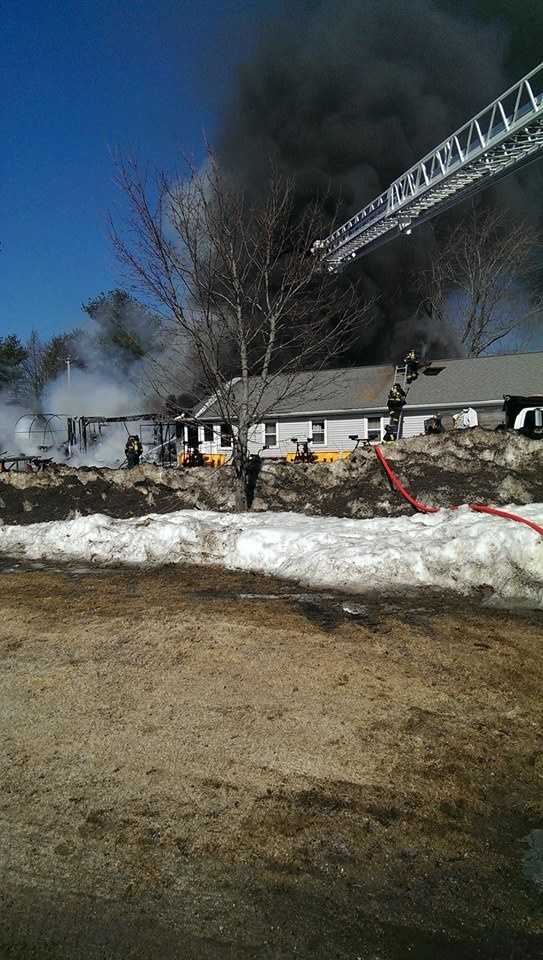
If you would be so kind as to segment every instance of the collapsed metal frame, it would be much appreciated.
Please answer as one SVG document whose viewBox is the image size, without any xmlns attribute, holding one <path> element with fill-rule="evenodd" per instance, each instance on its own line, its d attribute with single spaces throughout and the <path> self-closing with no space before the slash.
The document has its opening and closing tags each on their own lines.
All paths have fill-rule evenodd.
<svg viewBox="0 0 543 960">
<path fill-rule="evenodd" d="M 32 472 L 43 472 L 54 462 L 52 457 L 45 458 L 37 456 L 18 454 L 11 455 L 4 451 L 0 454 L 0 473 L 22 472 L 20 464 L 23 464 L 25 469 Z"/>
<path fill-rule="evenodd" d="M 467 197 L 471 196 L 537 159 L 543 154 L 543 62 L 536 67 L 396 180 L 381 194 L 326 238 L 315 242 L 313 251 L 330 271 L 336 271 L 348 262 L 405 232 L 409 234 L 413 228 Z"/>
<path fill-rule="evenodd" d="M 191 416 L 168 417 L 158 414 L 134 414 L 114 417 L 93 416 L 67 417 L 69 447 L 76 446 L 87 452 L 88 446 L 102 437 L 102 427 L 112 424 L 120 424 L 124 425 L 129 436 L 128 424 L 139 424 L 141 438 L 141 426 L 147 424 L 153 426 L 154 430 L 153 442 L 150 448 L 144 452 L 143 458 L 148 459 L 152 453 L 162 466 L 177 466 L 177 441 L 185 442 L 185 426 L 194 422 Z M 95 429 L 97 436 L 93 437 L 89 436 L 90 429 Z"/>
</svg>

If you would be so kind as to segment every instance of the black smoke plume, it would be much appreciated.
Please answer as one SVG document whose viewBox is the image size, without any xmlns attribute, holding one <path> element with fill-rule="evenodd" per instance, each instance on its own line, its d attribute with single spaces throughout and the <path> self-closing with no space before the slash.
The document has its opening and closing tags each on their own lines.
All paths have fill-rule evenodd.
<svg viewBox="0 0 543 960">
<path fill-rule="evenodd" d="M 453 9 L 433 0 L 330 0 L 285 5 L 265 28 L 253 54 L 239 67 L 236 89 L 224 114 L 218 140 L 218 153 L 226 169 L 250 193 L 257 196 L 267 188 L 270 159 L 296 180 L 300 205 L 330 188 L 340 205 L 341 216 L 348 217 L 389 185 L 395 178 L 507 87 L 507 31 L 505 22 L 477 19 L 474 4 Z M 435 242 L 432 225 L 418 228 L 410 238 L 400 238 L 362 259 L 350 268 L 364 296 L 380 294 L 380 320 L 370 336 L 363 334 L 347 359 L 352 362 L 389 359 L 414 342 L 433 356 L 458 353 L 458 347 L 448 332 L 415 318 L 416 302 L 412 289 L 413 275 L 426 263 Z M 508 186 L 511 195 L 522 188 Z"/>
</svg>

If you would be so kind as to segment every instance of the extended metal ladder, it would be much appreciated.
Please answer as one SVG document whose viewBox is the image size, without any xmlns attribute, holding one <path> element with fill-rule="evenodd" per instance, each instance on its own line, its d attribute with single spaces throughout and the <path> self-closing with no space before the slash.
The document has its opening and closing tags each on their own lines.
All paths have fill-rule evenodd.
<svg viewBox="0 0 543 960">
<path fill-rule="evenodd" d="M 394 383 L 399 383 L 407 394 L 409 387 L 407 380 L 407 366 L 403 361 L 395 366 L 395 370 L 394 379 Z"/>
<path fill-rule="evenodd" d="M 336 271 L 353 259 L 402 234 L 409 235 L 416 226 L 528 164 L 543 156 L 543 62 L 398 178 L 382 193 L 327 237 L 314 243 L 313 250 L 329 271 Z"/>
<path fill-rule="evenodd" d="M 397 364 L 396 363 L 393 384 L 399 383 L 405 392 L 406 400 L 410 385 L 407 379 L 407 366 L 403 360 L 401 363 Z M 404 406 L 402 406 L 399 417 L 396 438 L 397 440 L 401 439 L 401 434 L 403 425 L 404 413 Z"/>
</svg>

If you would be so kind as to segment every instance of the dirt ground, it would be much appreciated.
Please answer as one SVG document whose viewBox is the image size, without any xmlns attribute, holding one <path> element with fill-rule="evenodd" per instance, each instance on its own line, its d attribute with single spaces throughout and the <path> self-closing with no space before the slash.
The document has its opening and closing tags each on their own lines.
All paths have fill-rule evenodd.
<svg viewBox="0 0 543 960">
<path fill-rule="evenodd" d="M 369 960 L 496 958 L 525 960 L 543 957 L 543 891 L 523 869 L 529 833 L 543 826 L 542 658 L 543 613 L 494 611 L 432 595 L 367 601 L 297 592 L 296 587 L 259 577 L 189 567 L 149 572 L 10 569 L 7 562 L 0 576 L 0 712 L 2 729 L 0 771 L 0 957 L 44 960 L 287 958 Z"/>
<path fill-rule="evenodd" d="M 28 524 L 100 513 L 119 518 L 189 509 L 236 510 L 236 500 L 233 468 L 164 469 L 147 463 L 133 469 L 74 468 L 56 465 L 41 473 L 0 473 L 0 523 Z M 499 504 L 543 502 L 543 443 L 515 434 L 476 429 L 435 436 L 419 436 L 387 445 L 385 453 L 402 482 L 424 502 L 438 507 L 473 502 Z M 410 515 L 413 509 L 391 488 L 373 447 L 361 448 L 351 458 L 331 464 L 297 464 L 263 461 L 255 483 L 254 511 L 292 511 L 305 514 L 356 518 Z"/>
</svg>

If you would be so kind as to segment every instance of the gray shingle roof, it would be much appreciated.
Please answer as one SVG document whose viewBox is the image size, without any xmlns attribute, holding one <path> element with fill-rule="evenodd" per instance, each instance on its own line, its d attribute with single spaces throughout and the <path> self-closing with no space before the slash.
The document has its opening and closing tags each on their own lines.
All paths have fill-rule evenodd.
<svg viewBox="0 0 543 960">
<path fill-rule="evenodd" d="M 282 376 L 277 376 L 266 390 L 263 399 L 262 408 L 268 414 L 284 415 L 293 412 L 306 412 L 317 413 L 386 406 L 387 397 L 393 380 L 394 370 L 393 365 L 343 368 L 296 374 L 293 383 Z M 202 415 L 202 419 L 215 419 L 220 415 L 217 407 L 214 403 Z M 254 378 L 249 385 L 256 389 L 258 381 Z M 239 384 L 233 386 L 234 394 L 239 394 Z"/>
<path fill-rule="evenodd" d="M 430 370 L 442 369 L 435 375 L 422 372 L 409 390 L 408 407 L 448 404 L 462 405 L 493 400 L 501 402 L 504 394 L 543 395 L 543 352 L 476 358 L 433 361 Z M 262 408 L 264 416 L 304 413 L 331 413 L 335 411 L 362 411 L 366 409 L 385 407 L 394 375 L 394 367 L 390 365 L 365 366 L 296 374 L 294 386 L 285 391 L 286 381 L 284 377 L 278 376 L 265 391 Z M 202 415 L 202 419 L 220 419 L 220 412 L 216 404 L 211 404 Z M 239 384 L 233 387 L 234 393 L 239 392 Z M 256 389 L 256 379 L 251 382 Z"/>
<path fill-rule="evenodd" d="M 436 375 L 421 373 L 410 389 L 408 399 L 408 406 L 454 403 L 462 404 L 495 400 L 501 401 L 504 394 L 519 395 L 541 394 L 543 390 L 543 352 L 440 361 L 434 361 L 429 370 L 443 367 L 442 371 Z"/>
</svg>

